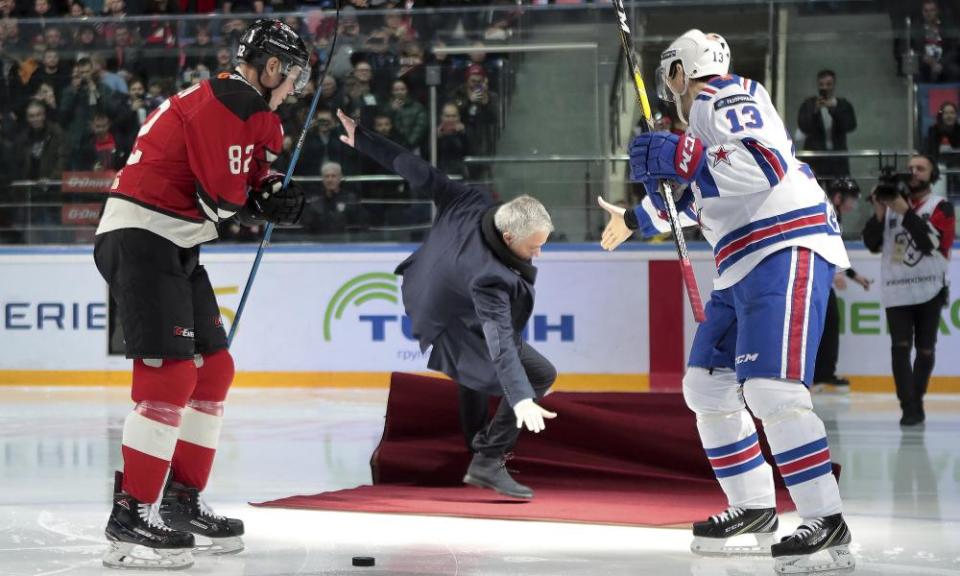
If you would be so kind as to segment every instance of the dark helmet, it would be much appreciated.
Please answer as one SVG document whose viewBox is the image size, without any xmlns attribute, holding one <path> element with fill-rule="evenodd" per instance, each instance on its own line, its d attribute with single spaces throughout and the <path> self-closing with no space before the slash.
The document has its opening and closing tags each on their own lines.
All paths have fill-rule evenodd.
<svg viewBox="0 0 960 576">
<path fill-rule="evenodd" d="M 295 91 L 299 94 L 309 81 L 310 73 L 309 61 L 310 55 L 303 41 L 295 31 L 286 24 L 277 19 L 260 19 L 255 22 L 245 31 L 240 40 L 236 55 L 237 59 L 258 67 L 262 67 L 269 57 L 274 56 L 278 58 L 283 66 L 282 73 L 288 74 L 292 66 L 299 66 L 302 70 L 296 82 Z"/>
<path fill-rule="evenodd" d="M 854 198 L 859 198 L 861 193 L 859 185 L 853 178 L 846 176 L 842 176 L 832 181 L 829 186 L 828 191 L 831 197 L 836 194 L 840 194 L 845 198 L 849 197 Z"/>
</svg>

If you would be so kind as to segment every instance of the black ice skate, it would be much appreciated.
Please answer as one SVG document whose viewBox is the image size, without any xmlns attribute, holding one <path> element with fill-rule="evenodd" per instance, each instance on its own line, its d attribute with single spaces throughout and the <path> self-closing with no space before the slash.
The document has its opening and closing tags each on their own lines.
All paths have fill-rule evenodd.
<svg viewBox="0 0 960 576">
<path fill-rule="evenodd" d="M 245 548 L 241 537 L 244 533 L 244 526 L 241 520 L 222 516 L 213 512 L 200 496 L 198 490 L 170 480 L 166 486 L 160 504 L 160 516 L 167 525 L 177 530 L 182 530 L 209 539 L 210 543 L 198 542 L 195 549 L 196 553 L 211 554 L 230 554 L 239 552 Z"/>
<path fill-rule="evenodd" d="M 691 552 L 703 555 L 730 556 L 769 556 L 778 524 L 776 508 L 750 509 L 731 507 L 725 511 L 693 526 L 694 539 L 691 545 Z M 737 544 L 730 543 L 733 538 L 737 538 Z"/>
<path fill-rule="evenodd" d="M 841 514 L 835 514 L 810 521 L 803 524 L 793 533 L 772 546 L 771 551 L 775 561 L 775 571 L 780 574 L 802 574 L 827 571 L 852 571 L 855 565 L 855 560 L 849 549 L 851 534 Z"/>
<path fill-rule="evenodd" d="M 164 569 L 175 570 L 188 568 L 194 564 L 191 552 L 195 543 L 193 534 L 170 529 L 159 517 L 156 505 L 140 502 L 131 496 L 121 492 L 122 473 L 117 472 L 112 511 L 104 533 L 110 542 L 110 548 L 103 559 L 103 565 L 111 568 Z"/>
</svg>

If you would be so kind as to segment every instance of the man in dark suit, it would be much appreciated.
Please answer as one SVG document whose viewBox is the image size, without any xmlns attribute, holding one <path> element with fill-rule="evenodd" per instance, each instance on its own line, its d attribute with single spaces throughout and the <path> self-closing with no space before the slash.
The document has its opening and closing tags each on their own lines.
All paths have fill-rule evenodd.
<svg viewBox="0 0 960 576">
<path fill-rule="evenodd" d="M 438 212 L 427 241 L 395 270 L 404 277 L 402 288 L 404 306 L 422 350 L 433 347 L 427 367 L 445 373 L 461 386 L 461 420 L 474 455 L 463 482 L 491 489 L 511 497 L 531 499 L 534 491 L 516 482 L 504 466 L 506 455 L 516 442 L 523 426 L 536 433 L 544 429 L 544 419 L 557 416 L 533 402 L 546 393 L 558 375 L 553 365 L 520 337 L 533 309 L 536 269 L 532 264 L 553 228 L 549 214 L 539 201 L 524 195 L 504 204 L 494 204 L 486 191 L 453 181 L 408 150 L 370 130 L 359 126 L 341 111 L 337 113 L 346 133 L 341 140 L 408 181 L 412 189 L 431 193 Z M 485 404 L 489 394 L 503 397 L 493 418 L 486 424 Z"/>
</svg>

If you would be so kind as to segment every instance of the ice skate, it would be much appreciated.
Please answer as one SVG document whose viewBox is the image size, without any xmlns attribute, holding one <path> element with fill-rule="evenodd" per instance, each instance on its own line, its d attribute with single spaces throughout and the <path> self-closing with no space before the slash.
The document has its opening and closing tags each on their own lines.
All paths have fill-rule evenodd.
<svg viewBox="0 0 960 576">
<path fill-rule="evenodd" d="M 165 525 L 158 514 L 156 505 L 140 502 L 120 490 L 122 475 L 118 472 L 112 511 L 105 530 L 106 537 L 110 542 L 110 548 L 103 558 L 103 565 L 112 568 L 137 569 L 166 569 L 171 570 L 186 569 L 193 565 L 192 551 L 195 542 L 192 534 L 171 529 Z"/>
<path fill-rule="evenodd" d="M 768 556 L 778 527 L 776 508 L 750 509 L 731 507 L 725 511 L 702 522 L 695 523 L 693 528 L 694 538 L 690 550 L 696 554 L 716 556 Z"/>
<path fill-rule="evenodd" d="M 806 522 L 793 533 L 772 546 L 771 552 L 775 560 L 775 571 L 780 574 L 804 574 L 828 571 L 852 571 L 855 565 L 855 560 L 849 549 L 851 534 L 840 513 Z"/>
<path fill-rule="evenodd" d="M 244 545 L 241 537 L 244 533 L 244 526 L 241 520 L 218 515 L 200 497 L 198 490 L 170 480 L 166 486 L 160 504 L 160 516 L 166 524 L 172 528 L 192 533 L 203 538 L 196 545 L 195 552 L 202 554 L 220 555 L 237 553 L 244 549 Z"/>
</svg>

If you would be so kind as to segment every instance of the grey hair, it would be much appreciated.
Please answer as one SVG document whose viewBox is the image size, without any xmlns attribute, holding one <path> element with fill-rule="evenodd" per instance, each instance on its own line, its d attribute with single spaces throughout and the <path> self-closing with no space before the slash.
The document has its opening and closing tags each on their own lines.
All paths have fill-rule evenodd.
<svg viewBox="0 0 960 576">
<path fill-rule="evenodd" d="M 494 215 L 494 222 L 496 229 L 502 233 L 508 233 L 517 241 L 528 237 L 532 234 L 541 231 L 552 232 L 554 228 L 551 218 L 543 204 L 538 200 L 528 195 L 522 195 L 498 207 Z"/>
<path fill-rule="evenodd" d="M 342 177 L 343 174 L 342 167 L 340 163 L 332 161 L 328 161 L 323 164 L 321 168 L 321 174 L 328 169 L 335 169 L 339 172 Z"/>
</svg>

